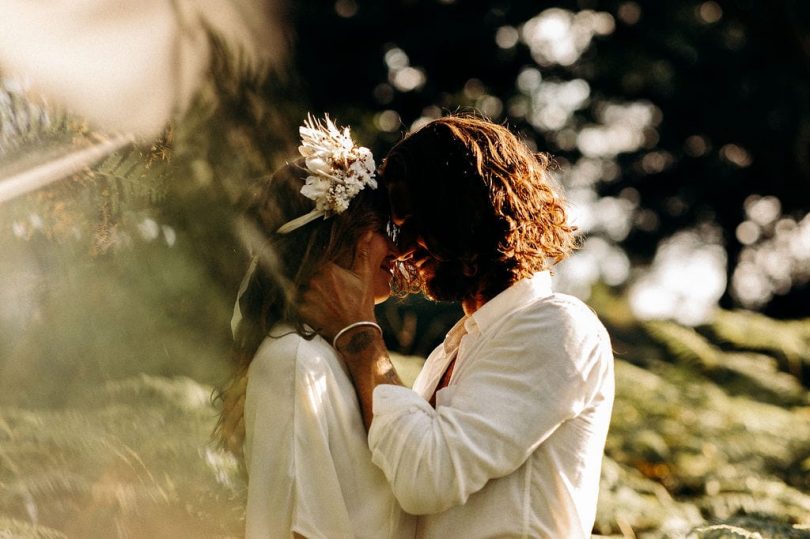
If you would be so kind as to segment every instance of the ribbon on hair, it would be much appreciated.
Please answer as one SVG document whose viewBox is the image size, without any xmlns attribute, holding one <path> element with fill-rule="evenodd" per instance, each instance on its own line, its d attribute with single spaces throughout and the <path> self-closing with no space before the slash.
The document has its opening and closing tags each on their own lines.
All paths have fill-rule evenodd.
<svg viewBox="0 0 810 539">
<path fill-rule="evenodd" d="M 258 256 L 253 256 L 251 260 L 247 271 L 241 282 L 237 295 L 232 315 L 231 324 L 232 335 L 235 341 L 237 335 L 237 331 L 243 318 L 240 306 L 240 300 L 246 291 L 250 281 L 257 268 L 258 262 Z"/>
<path fill-rule="evenodd" d="M 319 218 L 325 215 L 325 214 L 322 210 L 314 209 L 306 214 L 290 221 L 286 223 L 277 229 L 276 233 L 281 234 L 286 234 Z"/>
</svg>

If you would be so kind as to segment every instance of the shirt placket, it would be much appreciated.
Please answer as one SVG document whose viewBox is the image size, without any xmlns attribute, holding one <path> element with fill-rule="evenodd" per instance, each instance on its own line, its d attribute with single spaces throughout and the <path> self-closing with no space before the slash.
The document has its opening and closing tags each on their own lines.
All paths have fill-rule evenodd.
<svg viewBox="0 0 810 539">
<path fill-rule="evenodd" d="M 438 391 L 448 386 L 453 372 L 458 352 L 458 347 L 453 354 L 444 373 L 441 377 L 429 401 L 430 405 L 434 408 L 436 407 L 436 396 Z"/>
</svg>

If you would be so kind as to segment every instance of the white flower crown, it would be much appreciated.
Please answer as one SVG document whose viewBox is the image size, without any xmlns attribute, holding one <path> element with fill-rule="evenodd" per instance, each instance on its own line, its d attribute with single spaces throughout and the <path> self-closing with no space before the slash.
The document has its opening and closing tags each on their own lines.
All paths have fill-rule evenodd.
<svg viewBox="0 0 810 539">
<path fill-rule="evenodd" d="M 299 130 L 301 144 L 298 149 L 301 155 L 305 158 L 306 166 L 310 174 L 300 192 L 306 197 L 315 201 L 315 208 L 307 214 L 285 223 L 276 232 L 280 234 L 286 234 L 320 217 L 327 218 L 345 211 L 354 197 L 367 186 L 374 190 L 378 187 L 375 178 L 376 165 L 371 151 L 367 148 L 355 145 L 348 127 L 339 129 L 326 114 L 323 121 L 315 119 L 310 114 Z"/>
</svg>

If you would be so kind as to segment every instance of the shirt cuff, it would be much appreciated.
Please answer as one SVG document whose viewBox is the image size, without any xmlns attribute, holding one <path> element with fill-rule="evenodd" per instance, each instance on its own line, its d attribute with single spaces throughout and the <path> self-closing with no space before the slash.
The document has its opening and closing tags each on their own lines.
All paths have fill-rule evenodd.
<svg viewBox="0 0 810 539">
<path fill-rule="evenodd" d="M 436 412 L 425 399 L 411 389 L 402 386 L 381 384 L 374 389 L 372 399 L 373 418 L 368 437 L 370 449 L 374 452 L 376 448 L 391 448 L 400 444 L 403 431 L 409 430 L 396 427 L 403 426 L 401 420 L 406 416 L 421 412 L 428 416 Z M 411 423 L 407 419 L 404 423 Z"/>
<path fill-rule="evenodd" d="M 409 388 L 397 385 L 381 384 L 374 389 L 372 399 L 372 408 L 374 416 L 383 416 L 393 414 L 398 414 L 407 411 L 415 412 L 424 407 L 431 408 L 429 404 L 418 394 Z"/>
</svg>

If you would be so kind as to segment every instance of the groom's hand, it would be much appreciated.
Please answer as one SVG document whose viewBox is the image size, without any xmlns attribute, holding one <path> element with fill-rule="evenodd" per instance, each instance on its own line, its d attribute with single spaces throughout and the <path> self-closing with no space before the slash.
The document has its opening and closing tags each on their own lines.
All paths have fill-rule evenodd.
<svg viewBox="0 0 810 539">
<path fill-rule="evenodd" d="M 362 321 L 374 321 L 374 302 L 372 282 L 372 271 L 369 250 L 373 232 L 369 231 L 362 236 L 358 242 L 353 264 L 351 269 L 343 268 L 333 263 L 329 263 L 317 274 L 312 279 L 302 294 L 299 311 L 303 320 L 330 342 L 338 331 L 355 322 Z"/>
</svg>

